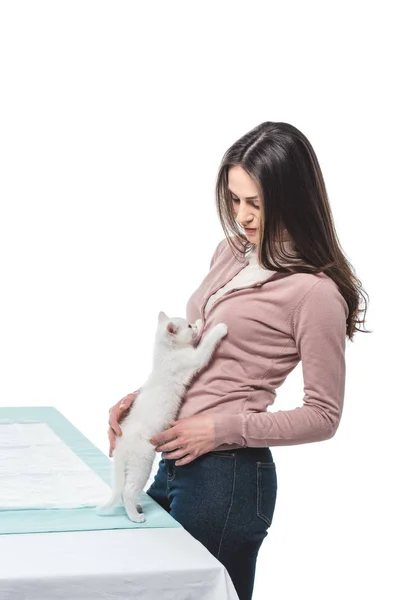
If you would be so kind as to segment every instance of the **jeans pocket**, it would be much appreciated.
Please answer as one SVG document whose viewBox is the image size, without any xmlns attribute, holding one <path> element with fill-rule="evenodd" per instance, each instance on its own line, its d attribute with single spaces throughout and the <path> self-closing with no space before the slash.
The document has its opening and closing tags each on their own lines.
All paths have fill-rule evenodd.
<svg viewBox="0 0 400 600">
<path fill-rule="evenodd" d="M 266 522 L 267 528 L 271 526 L 275 507 L 277 492 L 277 479 L 275 463 L 271 462 L 265 463 L 266 462 L 257 461 L 257 516 Z"/>
</svg>

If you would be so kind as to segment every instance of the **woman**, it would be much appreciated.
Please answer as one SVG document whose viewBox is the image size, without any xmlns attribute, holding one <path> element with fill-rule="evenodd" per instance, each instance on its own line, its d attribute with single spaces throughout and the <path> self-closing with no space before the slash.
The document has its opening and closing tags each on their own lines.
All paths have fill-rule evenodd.
<svg viewBox="0 0 400 600">
<path fill-rule="evenodd" d="M 218 245 L 211 260 L 210 271 L 187 303 L 187 319 L 191 322 L 202 319 L 205 330 L 222 321 L 228 325 L 228 335 L 217 348 L 209 365 L 192 381 L 176 420 L 169 429 L 153 437 L 152 441 L 163 454 L 153 483 L 146 492 L 175 518 L 225 566 L 241 600 L 251 600 L 258 552 L 272 522 L 277 492 L 277 476 L 270 447 L 322 441 L 334 435 L 340 422 L 345 388 L 345 336 L 352 340 L 357 328 L 361 287 L 338 243 L 320 166 L 310 143 L 300 131 L 287 123 L 265 122 L 256 127 L 233 144 L 223 158 L 216 184 L 218 214 L 226 237 Z M 293 410 L 267 412 L 267 407 L 273 404 L 277 389 L 301 359 L 304 381 L 303 405 Z M 115 435 L 121 432 L 118 423 L 126 415 L 136 396 L 133 392 L 110 409 L 110 456 L 115 444 Z"/>
</svg>

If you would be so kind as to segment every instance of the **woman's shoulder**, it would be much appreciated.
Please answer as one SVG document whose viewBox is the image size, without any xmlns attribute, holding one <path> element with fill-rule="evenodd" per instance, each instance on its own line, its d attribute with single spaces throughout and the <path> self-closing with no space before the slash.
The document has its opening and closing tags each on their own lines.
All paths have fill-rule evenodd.
<svg viewBox="0 0 400 600">
<path fill-rule="evenodd" d="M 293 284 L 296 288 L 297 305 L 295 310 L 315 310 L 319 308 L 325 308 L 327 311 L 341 309 L 348 313 L 348 306 L 336 282 L 324 272 L 310 273 L 305 273 L 301 272 L 292 274 L 289 279 L 292 279 Z"/>
<path fill-rule="evenodd" d="M 220 240 L 214 250 L 211 260 L 210 264 L 210 268 L 211 268 L 217 259 L 224 253 L 229 249 L 229 245 L 228 241 L 226 237 L 225 237 L 221 240 Z M 227 256 L 229 256 L 228 253 Z"/>
<path fill-rule="evenodd" d="M 292 273 L 291 276 L 296 283 L 296 284 L 304 287 L 307 289 L 312 288 L 318 284 L 319 286 L 323 285 L 323 289 L 339 289 L 336 283 L 330 276 L 320 270 L 319 272 L 313 272 L 315 273 L 302 272 Z"/>
</svg>

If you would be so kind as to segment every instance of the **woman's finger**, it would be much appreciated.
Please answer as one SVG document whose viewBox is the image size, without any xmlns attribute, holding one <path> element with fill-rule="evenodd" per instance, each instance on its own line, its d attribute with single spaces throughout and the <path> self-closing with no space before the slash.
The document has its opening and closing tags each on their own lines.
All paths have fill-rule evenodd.
<svg viewBox="0 0 400 600">
<path fill-rule="evenodd" d="M 115 433 L 116 434 L 120 436 L 122 435 L 122 431 L 118 423 L 117 416 L 116 418 L 115 414 L 111 413 L 110 417 L 109 422 L 110 427 Z"/>
<path fill-rule="evenodd" d="M 108 436 L 110 445 L 109 448 L 109 457 L 111 457 L 114 449 L 115 449 L 115 434 L 111 427 L 108 430 Z"/>
<path fill-rule="evenodd" d="M 120 400 L 119 402 L 109 409 L 109 420 L 108 422 L 111 429 L 117 436 L 122 436 L 123 434 L 121 427 L 119 426 L 119 422 L 124 418 L 129 411 L 132 405 L 134 398 L 130 398 L 129 395 Z M 115 448 L 115 436 L 113 442 Z"/>
</svg>

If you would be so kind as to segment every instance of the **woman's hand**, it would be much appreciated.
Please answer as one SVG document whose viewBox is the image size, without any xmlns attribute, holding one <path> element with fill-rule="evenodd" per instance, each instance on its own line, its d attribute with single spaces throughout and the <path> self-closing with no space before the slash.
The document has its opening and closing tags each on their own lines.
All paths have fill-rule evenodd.
<svg viewBox="0 0 400 600">
<path fill-rule="evenodd" d="M 213 419 L 210 415 L 204 414 L 200 414 L 194 416 L 170 422 L 172 427 L 152 437 L 149 441 L 157 446 L 156 451 L 162 451 L 166 459 L 180 459 L 175 464 L 179 466 L 187 464 L 202 455 L 215 449 L 215 431 Z"/>
<path fill-rule="evenodd" d="M 111 457 L 116 444 L 115 439 L 115 435 L 122 436 L 122 431 L 119 424 L 127 415 L 132 405 L 139 393 L 138 391 L 127 395 L 109 409 L 109 423 L 108 436 L 110 445 L 109 452 L 109 457 Z"/>
</svg>

